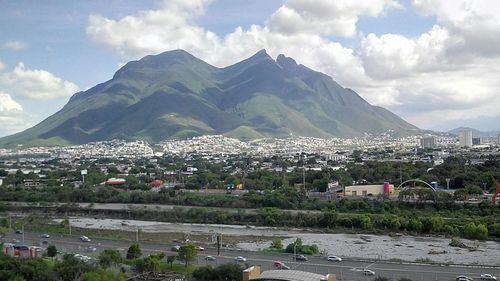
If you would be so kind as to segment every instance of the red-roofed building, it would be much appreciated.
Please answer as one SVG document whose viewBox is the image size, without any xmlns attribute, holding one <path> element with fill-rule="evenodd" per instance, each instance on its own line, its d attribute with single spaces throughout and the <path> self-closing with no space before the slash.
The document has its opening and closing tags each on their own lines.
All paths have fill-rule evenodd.
<svg viewBox="0 0 500 281">
<path fill-rule="evenodd" d="M 148 184 L 152 187 L 153 187 L 157 188 L 162 186 L 163 185 L 163 181 L 156 179 Z"/>
</svg>

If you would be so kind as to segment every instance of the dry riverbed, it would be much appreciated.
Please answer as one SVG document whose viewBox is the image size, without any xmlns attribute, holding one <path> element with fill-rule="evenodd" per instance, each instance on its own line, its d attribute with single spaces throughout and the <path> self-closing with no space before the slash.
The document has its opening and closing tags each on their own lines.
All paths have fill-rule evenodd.
<svg viewBox="0 0 500 281">
<path fill-rule="evenodd" d="M 493 241 L 480 241 L 462 240 L 466 245 L 471 246 L 474 250 L 458 248 L 449 246 L 450 239 L 446 238 L 432 237 L 393 236 L 381 235 L 335 234 L 316 233 L 294 229 L 230 225 L 168 223 L 146 221 L 86 218 L 70 218 L 72 226 L 80 228 L 118 230 L 132 232 L 138 229 L 142 232 L 151 233 L 164 233 L 188 235 L 193 235 L 210 243 L 212 233 L 222 233 L 226 241 L 232 247 L 248 250 L 262 250 L 268 247 L 273 239 L 280 237 L 284 238 L 283 244 L 287 245 L 297 238 L 301 238 L 305 244 L 317 244 L 323 252 L 344 257 L 372 258 L 376 259 L 414 261 L 418 259 L 429 259 L 438 263 L 493 265 L 500 266 L 500 243 Z"/>
</svg>

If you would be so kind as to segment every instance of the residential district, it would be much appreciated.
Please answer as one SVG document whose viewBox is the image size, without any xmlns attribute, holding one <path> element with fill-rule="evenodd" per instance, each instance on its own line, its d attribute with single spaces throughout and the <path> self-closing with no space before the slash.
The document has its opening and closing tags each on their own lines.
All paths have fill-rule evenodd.
<svg viewBox="0 0 500 281">
<path fill-rule="evenodd" d="M 481 280 L 495 280 L 499 267 L 470 268 L 462 263 L 439 274 L 421 264 L 407 266 L 404 270 L 392 261 L 375 258 L 363 259 L 324 253 L 315 245 L 305 245 L 298 239 L 286 247 L 278 240 L 272 242 L 269 252 L 246 252 L 221 243 L 216 232 L 209 242 L 190 241 L 188 237 L 167 241 L 133 227 L 131 239 L 107 240 L 119 234 L 94 232 L 76 224 L 83 217 L 98 219 L 109 218 L 121 219 L 121 228 L 127 228 L 137 220 L 163 222 L 189 222 L 210 225 L 243 225 L 249 229 L 253 226 L 319 229 L 323 231 L 351 231 L 365 233 L 388 233 L 456 237 L 452 242 L 458 247 L 469 248 L 459 238 L 486 240 L 500 238 L 500 224 L 497 219 L 482 215 L 497 213 L 497 205 L 500 147 L 499 138 L 474 138 L 466 129 L 457 136 L 447 134 L 403 137 L 394 137 L 392 132 L 347 139 L 339 138 L 324 139 L 292 136 L 286 139 L 264 139 L 244 141 L 217 135 L 195 137 L 187 140 L 169 140 L 156 144 L 139 141 L 112 140 L 65 147 L 18 147 L 11 149 L 0 149 L 0 195 L 2 216 L 0 230 L 3 234 L 3 251 L 6 256 L 17 258 L 60 257 L 62 264 L 71 262 L 71 257 L 91 266 L 113 265 L 120 273 L 112 278 L 125 281 L 124 276 L 135 276 L 133 280 L 220 280 L 216 273 L 234 276 L 227 280 L 389 280 L 385 276 L 407 280 L 465 280 L 472 275 Z M 200 253 L 206 267 L 188 266 L 195 258 L 192 251 Z M 148 256 L 128 256 L 140 245 Z M 127 250 L 127 259 L 122 258 L 120 249 L 125 249 L 132 239 L 137 242 Z M 450 207 L 460 219 L 448 219 Z M 48 251 L 50 246 L 59 247 L 55 253 Z M 235 264 L 236 268 L 223 268 L 227 263 Z M 177 263 L 185 263 L 188 273 Z M 285 253 L 293 254 L 291 262 Z"/>
</svg>

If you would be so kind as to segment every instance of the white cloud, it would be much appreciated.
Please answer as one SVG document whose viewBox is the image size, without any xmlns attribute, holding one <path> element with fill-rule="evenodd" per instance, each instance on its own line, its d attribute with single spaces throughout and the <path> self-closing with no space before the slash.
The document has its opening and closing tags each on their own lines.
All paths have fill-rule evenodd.
<svg viewBox="0 0 500 281">
<path fill-rule="evenodd" d="M 461 53 L 467 53 L 477 56 L 495 56 L 500 55 L 500 37 L 494 34 L 500 34 L 500 2 L 488 0 L 455 0 L 451 1 L 445 0 L 413 0 L 414 5 L 422 14 L 436 16 L 439 23 L 449 30 L 454 36 L 460 39 L 453 47 L 453 51 Z"/>
<path fill-rule="evenodd" d="M 17 51 L 25 49 L 26 49 L 30 46 L 28 44 L 20 41 L 9 41 L 2 44 L 2 48 L 7 49 L 14 50 L 12 51 Z"/>
<path fill-rule="evenodd" d="M 28 122 L 26 122 L 22 106 L 17 102 L 7 93 L 0 92 L 0 124 L 2 124 L 0 127 L 0 136 L 11 134 L 27 128 L 28 126 Z"/>
<path fill-rule="evenodd" d="M 99 15 L 90 15 L 89 22 L 86 32 L 94 41 L 107 45 L 125 56 L 130 56 L 134 57 L 175 49 L 181 49 L 196 50 L 195 54 L 198 55 L 213 53 L 217 44 L 218 39 L 216 35 L 194 24 L 193 20 L 204 12 L 205 8 L 209 1 L 187 1 L 177 0 L 164 3 L 164 9 L 139 12 L 136 16 L 127 16 L 117 21 L 106 18 Z"/>
<path fill-rule="evenodd" d="M 23 110 L 22 106 L 18 103 L 8 94 L 0 92 L 0 115 L 2 115 L 10 113 L 17 113 L 22 111 Z"/>
<path fill-rule="evenodd" d="M 374 34 L 370 34 L 362 39 L 360 49 L 360 55 L 367 73 L 371 76 L 378 79 L 393 78 L 414 74 L 416 72 L 432 71 L 443 66 L 447 59 L 445 55 L 446 48 L 452 40 L 449 35 L 447 30 L 435 25 L 430 31 L 421 35 L 415 39 L 408 38 L 401 35 L 393 34 L 385 34 L 379 37 Z"/>
<path fill-rule="evenodd" d="M 14 69 L 12 72 L 0 74 L 0 89 L 10 93 L 14 96 L 20 98 L 40 100 L 62 98 L 68 97 L 78 91 L 78 86 L 71 82 L 62 79 L 45 70 L 34 70 L 26 69 L 23 63 L 21 61 Z"/>
<path fill-rule="evenodd" d="M 356 24 L 360 16 L 382 16 L 388 8 L 399 7 L 398 2 L 386 0 L 364 1 L 288 0 L 262 25 L 253 25 L 247 29 L 237 27 L 233 32 L 220 37 L 198 25 L 195 20 L 204 13 L 209 1 L 176 1 L 167 2 L 158 10 L 145 11 L 116 20 L 109 19 L 99 15 L 90 15 L 87 33 L 90 38 L 115 50 L 128 59 L 136 59 L 142 56 L 179 48 L 184 49 L 206 61 L 218 66 L 226 66 L 245 58 L 264 48 L 274 57 L 282 52 L 309 67 L 329 74 L 342 85 L 354 89 L 370 102 L 387 107 L 419 126 L 426 128 L 439 122 L 496 115 L 492 109 L 500 104 L 500 99 L 494 95 L 500 91 L 497 77 L 500 72 L 500 37 L 493 34 L 500 34 L 498 3 L 489 8 L 484 1 L 446 1 L 414 0 L 414 6 L 423 14 L 436 16 L 438 20 L 429 31 L 412 38 L 400 34 L 360 35 L 360 47 L 348 48 L 327 38 L 332 35 L 349 36 L 359 34 Z"/>
<path fill-rule="evenodd" d="M 381 15 L 388 7 L 399 7 L 399 4 L 393 0 L 373 0 L 369 1 L 347 0 L 288 0 L 272 15 L 267 24 L 272 31 L 284 34 L 305 33 L 309 33 L 325 35 L 354 36 L 356 33 L 356 25 L 360 16 L 369 16 L 373 17 Z"/>
</svg>

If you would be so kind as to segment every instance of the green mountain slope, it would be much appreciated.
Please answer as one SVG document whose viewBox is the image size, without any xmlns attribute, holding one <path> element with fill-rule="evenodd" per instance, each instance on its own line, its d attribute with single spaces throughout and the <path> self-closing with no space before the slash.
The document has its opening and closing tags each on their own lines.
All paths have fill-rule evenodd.
<svg viewBox="0 0 500 281">
<path fill-rule="evenodd" d="M 265 137 L 283 137 L 292 134 L 304 136 L 329 137 L 336 136 L 354 136 L 366 133 L 380 133 L 390 129 L 403 134 L 414 132 L 419 129 L 384 109 L 372 106 L 353 91 L 342 87 L 326 75 L 312 70 L 283 55 L 274 60 L 263 50 L 249 58 L 226 68 L 216 68 L 182 50 L 176 50 L 130 62 L 115 73 L 112 79 L 83 92 L 76 93 L 60 111 L 28 130 L 0 139 L 0 146 L 11 146 L 19 144 L 34 145 L 64 145 L 119 138 L 130 140 L 143 139 L 154 142 L 176 137 L 181 138 L 205 134 L 224 134 L 247 139 Z"/>
</svg>

